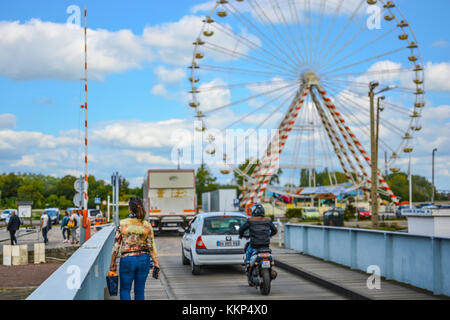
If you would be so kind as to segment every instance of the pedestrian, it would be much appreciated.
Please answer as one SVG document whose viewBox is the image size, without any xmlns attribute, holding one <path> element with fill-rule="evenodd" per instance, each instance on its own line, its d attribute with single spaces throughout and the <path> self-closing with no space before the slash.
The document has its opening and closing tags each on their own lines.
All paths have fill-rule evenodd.
<svg viewBox="0 0 450 320">
<path fill-rule="evenodd" d="M 71 245 L 72 244 L 76 244 L 78 243 L 77 236 L 77 229 L 79 226 L 79 220 L 77 217 L 77 213 L 73 211 L 72 210 L 72 214 L 70 216 L 67 226 L 70 230 L 72 237 Z"/>
<path fill-rule="evenodd" d="M 129 210 L 130 214 L 128 219 L 122 220 L 116 232 L 115 239 L 110 268 L 112 272 L 117 272 L 116 258 L 120 252 L 120 269 L 119 273 L 120 285 L 120 300 L 131 300 L 130 293 L 134 281 L 134 288 L 135 300 L 145 300 L 145 284 L 149 273 L 153 266 L 153 272 L 157 271 L 159 276 L 159 265 L 154 237 L 154 233 L 150 223 L 144 220 L 146 215 L 141 198 L 131 198 L 129 202 Z"/>
<path fill-rule="evenodd" d="M 21 223 L 19 218 L 16 214 L 15 211 L 12 211 L 11 216 L 8 223 L 7 227 L 7 231 L 9 231 L 10 235 L 11 245 L 17 245 L 17 239 L 15 235 L 16 233 L 20 228 Z"/>
<path fill-rule="evenodd" d="M 44 243 L 47 245 L 49 241 L 47 236 L 48 234 L 48 232 L 51 228 L 51 220 L 46 211 L 44 211 L 42 217 L 41 215 L 40 227 L 42 231 L 42 234 L 44 239 Z"/>
<path fill-rule="evenodd" d="M 69 213 L 66 211 L 65 210 L 64 216 L 61 222 L 61 226 L 63 238 L 64 239 L 63 242 L 66 243 L 70 242 L 70 231 L 67 225 L 69 221 Z"/>
</svg>

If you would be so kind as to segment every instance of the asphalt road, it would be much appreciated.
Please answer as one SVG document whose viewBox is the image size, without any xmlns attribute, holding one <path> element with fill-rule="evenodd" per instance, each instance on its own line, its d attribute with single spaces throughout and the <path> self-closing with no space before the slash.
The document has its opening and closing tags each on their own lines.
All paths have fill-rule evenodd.
<svg viewBox="0 0 450 320">
<path fill-rule="evenodd" d="M 163 269 L 166 286 L 176 299 L 185 300 L 262 300 L 268 299 L 281 300 L 341 300 L 347 298 L 315 284 L 302 278 L 277 268 L 278 278 L 272 282 L 272 288 L 270 296 L 266 297 L 262 296 L 259 291 L 248 286 L 244 268 L 243 266 L 211 266 L 203 267 L 200 275 L 196 276 L 191 274 L 190 266 L 183 266 L 181 260 L 181 237 L 171 236 L 158 236 L 156 240 L 161 267 Z"/>
</svg>

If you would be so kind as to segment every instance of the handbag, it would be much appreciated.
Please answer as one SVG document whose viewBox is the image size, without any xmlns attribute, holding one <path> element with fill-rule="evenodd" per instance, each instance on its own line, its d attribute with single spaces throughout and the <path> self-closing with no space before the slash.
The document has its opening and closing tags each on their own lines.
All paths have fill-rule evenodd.
<svg viewBox="0 0 450 320">
<path fill-rule="evenodd" d="M 117 296 L 118 294 L 119 279 L 118 275 L 114 272 L 109 272 L 106 278 L 107 285 L 110 297 L 111 296 Z"/>
</svg>

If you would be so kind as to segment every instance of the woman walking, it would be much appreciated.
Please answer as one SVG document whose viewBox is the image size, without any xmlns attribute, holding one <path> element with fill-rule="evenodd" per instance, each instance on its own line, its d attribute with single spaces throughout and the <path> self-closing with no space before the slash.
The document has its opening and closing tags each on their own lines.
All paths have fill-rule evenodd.
<svg viewBox="0 0 450 320">
<path fill-rule="evenodd" d="M 69 214 L 66 210 L 63 218 L 61 222 L 61 226 L 63 238 L 64 239 L 63 242 L 66 243 L 70 242 L 70 231 L 68 226 L 67 225 L 69 221 Z"/>
<path fill-rule="evenodd" d="M 115 236 L 115 242 L 111 262 L 110 271 L 117 272 L 116 258 L 120 252 L 120 268 L 119 272 L 120 286 L 120 300 L 131 300 L 130 293 L 134 281 L 134 288 L 135 300 L 145 300 L 145 296 L 144 291 L 147 278 L 152 267 L 159 267 L 156 248 L 154 240 L 154 235 L 152 227 L 150 223 L 144 220 L 146 215 L 143 206 L 143 201 L 139 198 L 131 198 L 129 204 L 129 210 L 130 214 L 129 218 L 121 221 Z"/>
</svg>

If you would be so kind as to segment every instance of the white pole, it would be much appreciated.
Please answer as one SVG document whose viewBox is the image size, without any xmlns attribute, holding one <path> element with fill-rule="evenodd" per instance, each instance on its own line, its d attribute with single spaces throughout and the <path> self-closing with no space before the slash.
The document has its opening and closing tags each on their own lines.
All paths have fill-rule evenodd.
<svg viewBox="0 0 450 320">
<path fill-rule="evenodd" d="M 107 210 L 108 224 L 110 221 L 110 197 L 108 194 L 107 201 Z"/>
<path fill-rule="evenodd" d="M 412 200 L 412 175 L 411 158 L 411 152 L 409 155 L 409 195 L 410 209 L 414 208 L 413 207 Z"/>
</svg>

